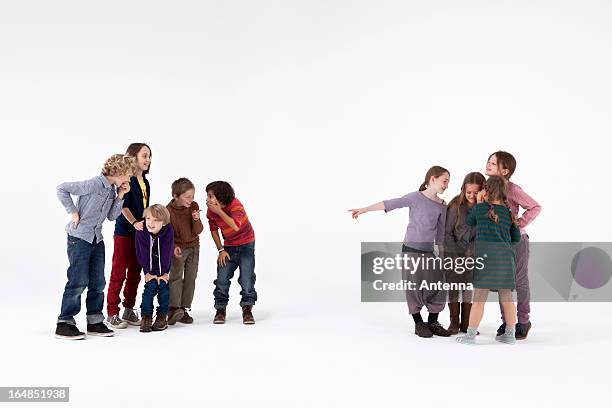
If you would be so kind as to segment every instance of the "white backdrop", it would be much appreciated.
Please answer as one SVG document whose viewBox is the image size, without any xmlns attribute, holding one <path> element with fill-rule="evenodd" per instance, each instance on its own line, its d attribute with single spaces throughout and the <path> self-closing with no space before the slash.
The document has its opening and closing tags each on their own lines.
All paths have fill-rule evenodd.
<svg viewBox="0 0 612 408">
<path fill-rule="evenodd" d="M 604 378 L 576 375 L 598 371 L 589 358 L 610 362 L 610 304 L 534 305 L 534 328 L 529 340 L 513 349 L 489 347 L 480 352 L 460 349 L 448 339 L 426 343 L 414 336 L 405 305 L 360 304 L 359 298 L 359 242 L 402 240 L 408 213 L 367 214 L 356 223 L 345 210 L 416 190 L 429 166 L 440 163 L 451 171 L 451 184 L 445 198 L 451 200 L 467 171 L 483 171 L 488 154 L 500 148 L 514 153 L 519 164 L 513 179 L 544 206 L 541 215 L 528 229 L 533 241 L 609 241 L 608 185 L 612 57 L 610 51 L 612 6 L 602 1 L 427 2 L 423 1 L 333 1 L 213 1 L 2 2 L 0 6 L 0 131 L 3 141 L 2 173 L 4 177 L 2 253 L 4 274 L 0 294 L 5 330 L 2 342 L 13 352 L 0 376 L 0 385 L 70 385 L 74 403 L 83 404 L 104 387 L 116 387 L 124 401 L 141 399 L 123 388 L 125 380 L 104 357 L 107 353 L 131 353 L 135 365 L 129 377 L 141 380 L 143 337 L 134 331 L 118 333 L 115 338 L 67 344 L 52 339 L 67 268 L 64 227 L 68 219 L 54 193 L 57 183 L 96 176 L 106 156 L 124 151 L 129 143 L 144 141 L 152 147 L 152 202 L 168 203 L 171 181 L 185 175 L 196 183 L 196 200 L 204 206 L 204 186 L 214 179 L 230 180 L 247 210 L 257 234 L 257 326 L 248 331 L 239 324 L 236 305 L 233 324 L 220 329 L 211 325 L 215 251 L 207 230 L 201 235 L 202 253 L 194 307 L 196 326 L 155 335 L 168 343 L 168 360 L 184 362 L 185 400 L 225 400 L 292 405 L 426 401 L 448 404 L 443 389 L 469 396 L 471 402 L 513 394 L 487 373 L 496 358 L 513 379 L 525 375 L 539 379 L 518 385 L 527 404 L 604 399 Z M 448 365 L 476 366 L 488 390 L 465 391 L 460 382 L 447 376 Z M 107 249 L 107 278 L 110 272 L 113 224 L 104 227 Z M 34 373 L 22 365 L 19 355 L 27 353 L 42 366 Z M 584 349 L 588 340 L 589 359 L 568 361 L 568 354 Z M 494 308 L 485 313 L 485 329 L 495 329 L 497 314 Z M 102 359 L 95 371 L 82 377 L 90 368 L 85 359 Z M 220 380 L 220 375 L 236 375 L 233 385 Z M 246 395 L 231 395 L 232 387 L 242 387 Z M 232 302 L 238 304 L 237 287 L 232 287 Z"/>
</svg>

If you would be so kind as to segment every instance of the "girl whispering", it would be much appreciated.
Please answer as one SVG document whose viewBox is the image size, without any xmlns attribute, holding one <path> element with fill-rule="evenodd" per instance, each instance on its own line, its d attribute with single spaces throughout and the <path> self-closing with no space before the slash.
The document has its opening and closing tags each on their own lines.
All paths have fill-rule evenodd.
<svg viewBox="0 0 612 408">
<path fill-rule="evenodd" d="M 516 311 L 511 292 L 515 289 L 515 262 L 512 244 L 520 241 L 521 237 L 517 221 L 509 208 L 506 179 L 498 176 L 492 176 L 486 181 L 484 189 L 478 196 L 478 202 L 469 213 L 467 219 L 467 225 L 476 226 L 476 258 L 483 260 L 483 268 L 475 267 L 473 273 L 474 299 L 467 334 L 456 339 L 458 343 L 475 345 L 478 327 L 482 319 L 485 304 L 490 290 L 497 291 L 503 308 L 507 324 L 503 333 L 495 338 L 499 341 L 508 344 L 515 344 L 515 335 Z"/>
</svg>

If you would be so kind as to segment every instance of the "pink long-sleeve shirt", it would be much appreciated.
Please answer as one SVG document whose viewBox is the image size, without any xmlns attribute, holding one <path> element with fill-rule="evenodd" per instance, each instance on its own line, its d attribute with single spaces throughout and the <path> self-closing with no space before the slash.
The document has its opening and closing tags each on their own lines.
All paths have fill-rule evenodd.
<svg viewBox="0 0 612 408">
<path fill-rule="evenodd" d="M 521 187 L 512 182 L 508 182 L 508 199 L 511 212 L 517 217 L 520 229 L 522 234 L 526 234 L 526 227 L 538 216 L 541 211 L 541 207 L 539 203 L 534 200 L 533 198 L 523 191 Z M 524 208 L 523 214 L 519 217 L 519 209 Z"/>
</svg>

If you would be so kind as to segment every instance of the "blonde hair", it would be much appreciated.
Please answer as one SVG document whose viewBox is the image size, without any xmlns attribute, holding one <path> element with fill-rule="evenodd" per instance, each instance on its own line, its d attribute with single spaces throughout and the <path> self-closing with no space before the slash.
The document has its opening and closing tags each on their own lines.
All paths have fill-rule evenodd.
<svg viewBox="0 0 612 408">
<path fill-rule="evenodd" d="M 112 177 L 125 175 L 129 174 L 130 176 L 134 174 L 136 169 L 136 159 L 130 156 L 121 154 L 114 154 L 105 161 L 102 171 L 102 175 Z"/>
<path fill-rule="evenodd" d="M 161 220 L 165 226 L 170 223 L 170 214 L 167 208 L 160 204 L 155 204 L 146 208 L 143 213 L 143 217 L 150 216 L 157 220 Z"/>
</svg>

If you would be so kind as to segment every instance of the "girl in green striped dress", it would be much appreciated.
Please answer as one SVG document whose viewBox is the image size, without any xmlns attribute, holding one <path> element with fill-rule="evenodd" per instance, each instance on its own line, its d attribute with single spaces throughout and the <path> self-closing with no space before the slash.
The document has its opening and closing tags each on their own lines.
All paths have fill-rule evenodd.
<svg viewBox="0 0 612 408">
<path fill-rule="evenodd" d="M 504 310 L 504 315 L 507 323 L 505 333 L 495 338 L 499 341 L 511 344 L 515 343 L 515 336 L 516 310 L 512 296 L 512 292 L 515 288 L 515 262 L 512 244 L 520 242 L 521 236 L 517 221 L 509 208 L 507 196 L 507 182 L 504 178 L 497 176 L 491 176 L 485 183 L 484 190 L 479 193 L 476 204 L 470 211 L 466 220 L 467 225 L 476 226 L 476 258 L 481 258 L 483 267 L 473 269 L 473 284 L 474 288 L 473 301 L 467 334 L 458 338 L 458 342 L 464 344 L 475 344 L 478 327 L 482 319 L 485 304 L 490 290 L 497 291 Z"/>
</svg>

